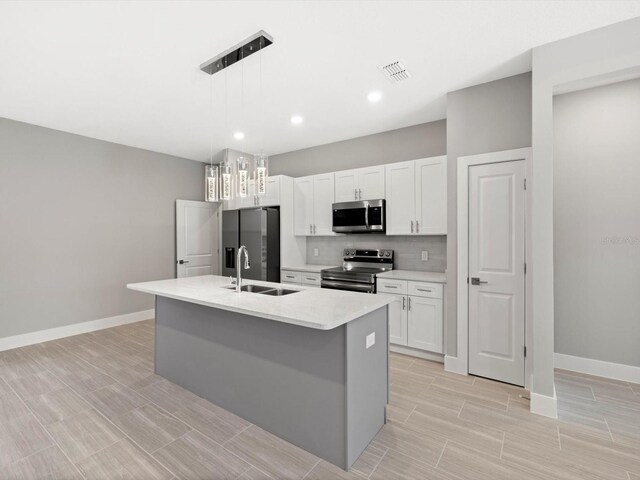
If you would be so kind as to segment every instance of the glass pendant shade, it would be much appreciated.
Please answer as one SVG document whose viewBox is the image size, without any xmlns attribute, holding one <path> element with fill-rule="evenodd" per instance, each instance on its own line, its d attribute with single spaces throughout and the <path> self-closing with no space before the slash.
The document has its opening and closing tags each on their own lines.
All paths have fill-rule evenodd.
<svg viewBox="0 0 640 480">
<path fill-rule="evenodd" d="M 268 174 L 268 156 L 263 154 L 259 154 L 254 156 L 254 168 L 255 190 L 256 195 L 262 196 L 266 195 L 266 186 Z"/>
<path fill-rule="evenodd" d="M 237 193 L 239 197 L 247 197 L 249 194 L 249 186 L 250 166 L 250 162 L 249 158 L 242 156 L 237 159 Z"/>
<path fill-rule="evenodd" d="M 220 168 L 221 186 L 220 188 L 221 192 L 221 198 L 224 200 L 230 200 L 232 196 L 232 175 L 233 171 L 231 164 L 226 160 L 220 164 Z"/>
<path fill-rule="evenodd" d="M 205 201 L 210 202 L 217 202 L 219 199 L 219 167 L 212 165 L 206 165 L 205 170 Z"/>
</svg>

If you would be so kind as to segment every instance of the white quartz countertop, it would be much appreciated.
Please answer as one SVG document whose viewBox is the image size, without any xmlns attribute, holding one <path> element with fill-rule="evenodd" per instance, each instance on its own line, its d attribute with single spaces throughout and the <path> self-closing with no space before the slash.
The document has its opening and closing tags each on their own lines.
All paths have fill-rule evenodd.
<svg viewBox="0 0 640 480">
<path fill-rule="evenodd" d="M 256 293 L 243 292 L 239 293 L 222 287 L 230 286 L 229 277 L 207 275 L 201 276 L 128 284 L 127 288 L 137 291 L 206 306 L 301 326 L 323 330 L 333 329 L 387 305 L 393 301 L 391 297 L 344 291 L 300 286 L 283 285 L 275 283 L 250 280 L 243 280 L 243 285 L 252 284 L 286 288 L 300 291 L 284 296 L 272 296 Z"/>
<path fill-rule="evenodd" d="M 425 282 L 440 283 L 446 283 L 446 274 L 441 272 L 410 271 L 406 270 L 392 270 L 377 275 L 378 278 Z"/>
<path fill-rule="evenodd" d="M 313 273 L 320 273 L 324 269 L 333 268 L 337 265 L 319 265 L 306 264 L 302 265 L 297 265 L 281 267 L 281 270 L 296 271 L 300 272 Z"/>
</svg>

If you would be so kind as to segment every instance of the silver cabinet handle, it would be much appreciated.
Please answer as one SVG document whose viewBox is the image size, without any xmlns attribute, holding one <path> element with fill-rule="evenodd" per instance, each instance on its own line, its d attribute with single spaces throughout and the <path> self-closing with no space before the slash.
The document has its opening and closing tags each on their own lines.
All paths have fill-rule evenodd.
<svg viewBox="0 0 640 480">
<path fill-rule="evenodd" d="M 403 296 L 402 299 L 402 310 L 405 310 L 406 297 Z"/>
<path fill-rule="evenodd" d="M 354 198 L 355 200 L 359 199 L 357 197 L 357 189 L 354 189 Z"/>
<path fill-rule="evenodd" d="M 419 231 L 419 221 L 416 220 L 416 233 L 420 232 Z"/>
<path fill-rule="evenodd" d="M 361 189 L 358 189 L 359 200 L 360 198 L 361 200 L 362 196 Z"/>
<path fill-rule="evenodd" d="M 313 228 L 311 223 L 309 226 L 310 227 L 309 229 L 309 233 L 312 234 L 313 234 Z"/>
<path fill-rule="evenodd" d="M 318 279 L 311 277 L 306 277 L 306 280 L 315 281 Z"/>
<path fill-rule="evenodd" d="M 411 311 L 411 297 L 408 297 L 408 310 Z"/>
<path fill-rule="evenodd" d="M 425 292 L 431 292 L 434 290 L 429 289 L 417 288 L 418 291 Z"/>
<path fill-rule="evenodd" d="M 414 233 L 414 222 L 412 219 L 411 224 L 411 233 Z"/>
<path fill-rule="evenodd" d="M 396 289 L 399 287 L 395 285 L 382 285 L 386 288 L 391 288 Z"/>
</svg>

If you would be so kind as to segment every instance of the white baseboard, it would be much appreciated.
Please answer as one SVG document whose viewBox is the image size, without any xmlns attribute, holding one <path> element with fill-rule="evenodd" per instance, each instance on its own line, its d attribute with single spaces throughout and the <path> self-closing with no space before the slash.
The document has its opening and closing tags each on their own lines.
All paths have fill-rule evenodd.
<svg viewBox="0 0 640 480">
<path fill-rule="evenodd" d="M 83 322 L 65 326 L 32 332 L 8 337 L 0 338 L 0 351 L 8 350 L 21 347 L 53 340 L 94 331 L 154 318 L 155 314 L 155 309 L 140 311 L 106 318 Z"/>
<path fill-rule="evenodd" d="M 621 364 L 592 359 L 557 353 L 554 353 L 555 368 L 563 369 L 603 377 L 635 383 L 640 383 L 640 367 Z"/>
<path fill-rule="evenodd" d="M 552 397 L 531 392 L 530 397 L 530 410 L 532 413 L 552 418 L 557 419 L 557 399 L 554 385 L 553 396 Z"/>
<path fill-rule="evenodd" d="M 445 371 L 459 374 L 464 375 L 468 375 L 467 366 L 463 364 L 459 361 L 459 357 L 450 356 L 445 354 L 444 361 L 444 369 Z"/>
<path fill-rule="evenodd" d="M 392 352 L 403 354 L 436 362 L 443 363 L 444 356 L 442 354 L 434 353 L 412 348 L 394 344 L 390 344 L 389 347 Z"/>
</svg>

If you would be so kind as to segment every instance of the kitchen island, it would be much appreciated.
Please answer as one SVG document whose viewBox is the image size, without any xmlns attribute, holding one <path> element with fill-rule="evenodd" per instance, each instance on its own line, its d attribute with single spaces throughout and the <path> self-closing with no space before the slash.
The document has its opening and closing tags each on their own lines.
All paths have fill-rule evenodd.
<svg viewBox="0 0 640 480">
<path fill-rule="evenodd" d="M 251 280 L 244 282 L 265 289 L 264 293 L 236 292 L 227 277 L 204 276 L 131 284 L 127 288 L 156 296 L 156 330 L 155 367 L 156 373 L 272 433 L 344 469 L 349 469 L 385 422 L 385 410 L 388 399 L 388 331 L 387 308 L 389 297 L 300 286 L 295 287 Z M 296 291 L 284 295 L 280 287 Z"/>
</svg>

